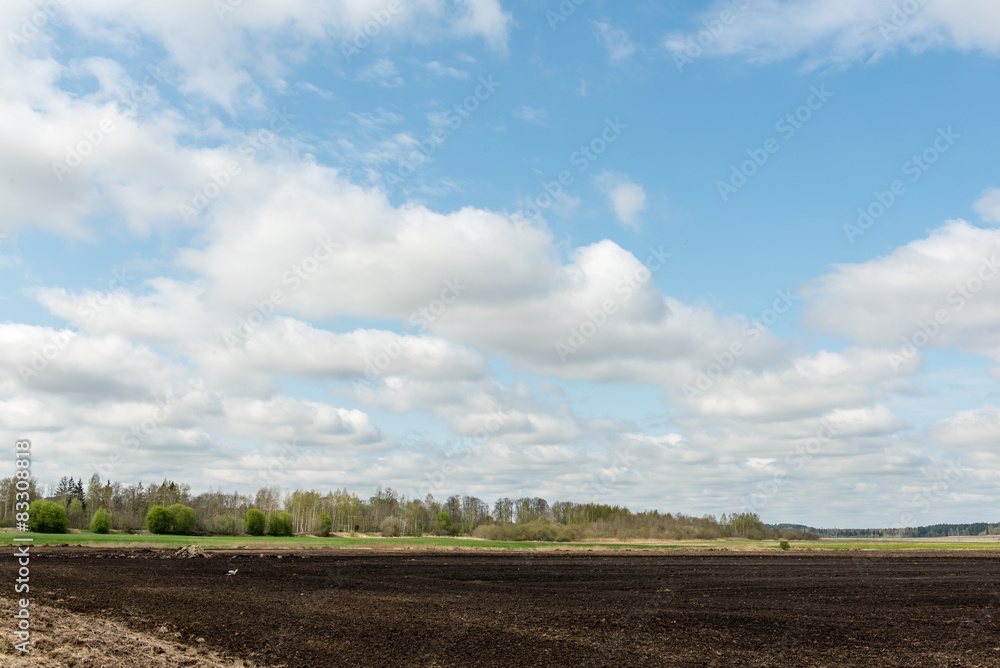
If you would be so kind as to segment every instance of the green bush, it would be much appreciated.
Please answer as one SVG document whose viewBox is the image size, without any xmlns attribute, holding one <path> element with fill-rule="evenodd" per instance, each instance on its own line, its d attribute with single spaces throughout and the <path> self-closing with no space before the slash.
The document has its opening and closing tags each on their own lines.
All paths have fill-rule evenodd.
<svg viewBox="0 0 1000 668">
<path fill-rule="evenodd" d="M 317 535 L 324 537 L 329 537 L 332 526 L 332 521 L 330 517 L 324 513 L 319 513 L 319 527 L 317 533 Z"/>
<path fill-rule="evenodd" d="M 197 518 L 193 509 L 178 503 L 172 505 L 167 509 L 170 517 L 170 533 L 178 535 L 192 535 L 197 533 Z"/>
<path fill-rule="evenodd" d="M 165 507 L 158 505 L 154 505 L 149 510 L 146 517 L 146 526 L 149 531 L 154 534 L 165 534 L 170 533 L 171 527 L 171 519 L 169 511 Z"/>
<path fill-rule="evenodd" d="M 271 513 L 267 516 L 265 533 L 270 536 L 294 536 L 294 529 L 292 517 L 289 513 L 283 511 L 278 513 Z"/>
<path fill-rule="evenodd" d="M 104 508 L 100 508 L 94 515 L 90 524 L 90 531 L 99 534 L 108 534 L 111 527 L 111 520 L 109 512 Z"/>
<path fill-rule="evenodd" d="M 220 535 L 242 535 L 244 532 L 244 521 L 238 517 L 229 515 L 221 515 L 213 517 L 212 528 L 213 533 Z"/>
<path fill-rule="evenodd" d="M 781 550 L 789 550 L 792 548 L 791 547 L 788 541 L 784 540 L 780 541 L 779 546 Z"/>
<path fill-rule="evenodd" d="M 265 516 L 263 512 L 255 508 L 251 508 L 246 513 L 244 519 L 245 529 L 248 534 L 254 536 L 263 536 L 265 532 Z"/>
<path fill-rule="evenodd" d="M 577 540 L 580 536 L 579 528 L 548 522 L 544 520 L 536 520 L 520 524 L 505 524 L 479 525 L 473 532 L 473 536 L 489 540 L 508 541 L 533 541 L 566 542 Z"/>
<path fill-rule="evenodd" d="M 62 505 L 52 502 L 39 499 L 31 503 L 28 510 L 29 518 L 29 528 L 30 532 L 47 533 L 65 533 L 68 525 L 65 509 Z"/>
<path fill-rule="evenodd" d="M 401 523 L 398 517 L 390 516 L 382 520 L 379 528 L 380 532 L 383 537 L 394 537 L 400 535 Z"/>
<path fill-rule="evenodd" d="M 435 517 L 434 532 L 440 535 L 448 535 L 458 532 L 453 527 L 452 522 L 448 514 L 444 512 L 438 512 Z"/>
</svg>

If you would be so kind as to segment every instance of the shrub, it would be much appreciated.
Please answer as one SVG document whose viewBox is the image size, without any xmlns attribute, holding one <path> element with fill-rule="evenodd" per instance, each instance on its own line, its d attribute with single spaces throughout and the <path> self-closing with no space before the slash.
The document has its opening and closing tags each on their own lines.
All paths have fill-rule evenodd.
<svg viewBox="0 0 1000 668">
<path fill-rule="evenodd" d="M 94 515 L 90 524 L 90 531 L 99 534 L 108 534 L 111 527 L 111 520 L 109 512 L 104 508 L 100 508 Z"/>
<path fill-rule="evenodd" d="M 399 519 L 393 516 L 391 516 L 382 520 L 380 527 L 380 532 L 383 537 L 393 537 L 399 535 L 401 523 Z"/>
<path fill-rule="evenodd" d="M 29 518 L 29 528 L 30 532 L 49 533 L 65 533 L 68 525 L 65 509 L 62 505 L 52 502 L 39 499 L 31 503 L 28 510 Z"/>
<path fill-rule="evenodd" d="M 269 513 L 266 520 L 266 529 L 265 533 L 270 536 L 294 536 L 294 529 L 292 517 L 289 513 L 283 511 L 279 513 Z"/>
<path fill-rule="evenodd" d="M 242 535 L 244 532 L 244 521 L 238 517 L 229 515 L 221 515 L 213 517 L 212 528 L 213 533 L 221 535 Z"/>
<path fill-rule="evenodd" d="M 439 512 L 435 517 L 434 533 L 445 535 L 454 533 L 458 533 L 453 528 L 452 522 L 448 514 L 444 512 Z"/>
<path fill-rule="evenodd" d="M 264 535 L 265 529 L 265 516 L 263 512 L 254 508 L 250 508 L 245 515 L 244 520 L 246 532 L 250 535 L 255 536 L 260 536 Z"/>
<path fill-rule="evenodd" d="M 329 536 L 332 526 L 332 521 L 330 517 L 324 513 L 319 513 L 319 527 L 317 533 L 317 535 L 324 537 Z"/>
<path fill-rule="evenodd" d="M 170 532 L 179 535 L 191 535 L 197 533 L 197 518 L 193 509 L 178 503 L 169 507 L 168 511 L 170 518 Z"/>
<path fill-rule="evenodd" d="M 787 540 L 784 540 L 780 541 L 779 546 L 781 550 L 789 550 L 792 548 Z"/>
<path fill-rule="evenodd" d="M 154 505 L 149 510 L 146 517 L 146 526 L 149 531 L 154 534 L 166 534 L 170 532 L 171 524 L 171 519 L 169 511 L 165 507 L 158 505 Z"/>
<path fill-rule="evenodd" d="M 569 542 L 579 539 L 579 528 L 551 523 L 544 520 L 535 520 L 521 524 L 481 525 L 476 527 L 472 534 L 476 537 L 490 540 L 507 541 L 530 541 Z"/>
</svg>

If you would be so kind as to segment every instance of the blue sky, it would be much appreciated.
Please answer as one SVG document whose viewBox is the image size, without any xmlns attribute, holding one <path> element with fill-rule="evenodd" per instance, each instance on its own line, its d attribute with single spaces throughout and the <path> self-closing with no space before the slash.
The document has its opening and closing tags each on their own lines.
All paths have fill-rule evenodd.
<svg viewBox="0 0 1000 668">
<path fill-rule="evenodd" d="M 0 310 L 0 434 L 35 442 L 34 473 L 44 482 L 96 472 L 115 481 L 185 480 L 196 489 L 349 488 L 365 495 L 386 484 L 408 494 L 538 495 L 553 500 L 596 500 L 696 514 L 753 510 L 765 519 L 828 526 L 889 526 L 996 519 L 1000 281 L 992 281 L 1000 238 L 1000 126 L 996 122 L 1000 10 L 987 2 L 777 0 L 770 3 L 631 3 L 476 0 L 333 0 L 308 4 L 185 0 L 158 7 L 132 0 L 45 4 L 13 0 L 0 9 L 3 126 L 0 130 Z"/>
</svg>

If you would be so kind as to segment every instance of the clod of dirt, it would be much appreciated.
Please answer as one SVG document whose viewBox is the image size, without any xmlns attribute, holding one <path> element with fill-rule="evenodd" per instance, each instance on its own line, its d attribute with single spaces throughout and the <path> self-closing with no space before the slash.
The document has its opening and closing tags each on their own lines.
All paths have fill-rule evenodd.
<svg viewBox="0 0 1000 668">
<path fill-rule="evenodd" d="M 198 545 L 190 545 L 178 549 L 172 556 L 172 558 L 184 559 L 197 558 L 210 558 L 210 555 L 206 553 L 202 547 Z"/>
</svg>

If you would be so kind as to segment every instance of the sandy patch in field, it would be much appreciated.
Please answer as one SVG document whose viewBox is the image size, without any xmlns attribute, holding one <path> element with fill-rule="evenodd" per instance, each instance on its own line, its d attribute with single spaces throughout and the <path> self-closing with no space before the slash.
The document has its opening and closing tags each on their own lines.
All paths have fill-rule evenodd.
<svg viewBox="0 0 1000 668">
<path fill-rule="evenodd" d="M 0 664 L 6 668 L 172 668 L 179 665 L 188 668 L 265 668 L 262 664 L 226 659 L 203 643 L 194 648 L 171 640 L 169 631 L 163 626 L 159 635 L 140 633 L 118 623 L 45 606 L 31 605 L 31 651 L 27 655 L 18 651 L 13 646 L 19 641 L 12 627 L 12 618 L 18 609 L 14 601 L 0 596 L 0 616 L 5 620 L 0 627 Z"/>
</svg>

